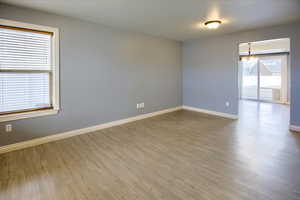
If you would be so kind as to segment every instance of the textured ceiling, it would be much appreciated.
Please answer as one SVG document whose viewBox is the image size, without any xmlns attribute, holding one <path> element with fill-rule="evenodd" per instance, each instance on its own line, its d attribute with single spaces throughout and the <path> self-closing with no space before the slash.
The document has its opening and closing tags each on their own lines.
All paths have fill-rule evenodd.
<svg viewBox="0 0 300 200">
<path fill-rule="evenodd" d="M 179 40 L 195 39 L 203 36 L 227 33 L 286 23 L 292 22 L 300 19 L 300 0 L 0 0 L 1 2 L 13 5 L 36 9 L 53 13 L 77 18 L 124 29 L 140 32 L 172 39 Z M 202 26 L 204 21 L 218 19 L 224 22 L 218 30 L 208 30 Z"/>
</svg>

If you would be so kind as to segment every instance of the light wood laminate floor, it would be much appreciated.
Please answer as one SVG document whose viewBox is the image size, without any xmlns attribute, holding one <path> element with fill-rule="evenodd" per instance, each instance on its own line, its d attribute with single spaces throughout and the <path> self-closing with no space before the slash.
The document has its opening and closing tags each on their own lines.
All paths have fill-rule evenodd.
<svg viewBox="0 0 300 200">
<path fill-rule="evenodd" d="M 0 155 L 0 199 L 7 200 L 74 200 L 78 199 L 87 200 L 152 200 L 156 199 L 171 200 L 295 200 L 300 199 L 300 134 L 288 132 L 288 107 L 279 105 L 245 101 L 241 103 L 240 119 L 236 121 L 207 115 L 189 111 L 179 111 L 79 136 L 27 149 Z"/>
</svg>

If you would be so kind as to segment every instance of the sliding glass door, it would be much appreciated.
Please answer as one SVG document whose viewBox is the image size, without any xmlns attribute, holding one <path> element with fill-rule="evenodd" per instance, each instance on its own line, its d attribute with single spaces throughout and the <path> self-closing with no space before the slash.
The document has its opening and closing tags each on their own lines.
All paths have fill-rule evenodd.
<svg viewBox="0 0 300 200">
<path fill-rule="evenodd" d="M 241 63 L 242 71 L 242 79 L 241 83 L 242 88 L 241 93 L 241 97 L 245 99 L 258 99 L 258 61 L 257 59 L 253 59 L 247 58 L 248 59 L 243 59 Z"/>
<path fill-rule="evenodd" d="M 243 57 L 241 64 L 242 71 L 241 76 L 241 98 L 246 99 L 250 99 L 257 100 L 274 102 L 279 103 L 286 103 L 287 101 L 287 55 L 269 55 L 250 57 Z"/>
</svg>

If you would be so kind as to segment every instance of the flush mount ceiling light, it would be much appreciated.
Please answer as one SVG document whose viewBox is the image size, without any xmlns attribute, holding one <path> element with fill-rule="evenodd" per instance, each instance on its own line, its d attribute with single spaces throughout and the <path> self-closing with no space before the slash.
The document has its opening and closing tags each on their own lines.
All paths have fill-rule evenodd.
<svg viewBox="0 0 300 200">
<path fill-rule="evenodd" d="M 208 21 L 204 23 L 205 26 L 210 29 L 217 29 L 220 25 L 222 22 L 219 20 L 210 20 L 212 21 Z"/>
</svg>

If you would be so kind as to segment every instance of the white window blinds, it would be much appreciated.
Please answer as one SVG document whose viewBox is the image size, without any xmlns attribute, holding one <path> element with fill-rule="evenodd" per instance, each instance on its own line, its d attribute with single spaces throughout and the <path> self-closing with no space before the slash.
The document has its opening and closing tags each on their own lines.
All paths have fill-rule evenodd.
<svg viewBox="0 0 300 200">
<path fill-rule="evenodd" d="M 5 27 L 0 27 L 0 114 L 26 111 L 52 107 L 51 102 L 51 89 L 50 85 L 51 81 L 51 47 L 52 35 L 49 33 L 45 33 L 34 31 Z"/>
</svg>

